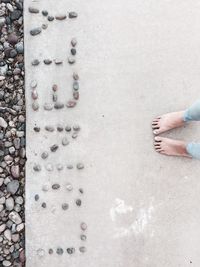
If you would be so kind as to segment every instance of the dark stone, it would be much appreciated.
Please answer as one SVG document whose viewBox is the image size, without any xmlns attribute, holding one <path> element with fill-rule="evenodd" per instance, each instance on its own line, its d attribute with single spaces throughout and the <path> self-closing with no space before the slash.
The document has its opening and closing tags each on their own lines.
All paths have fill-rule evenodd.
<svg viewBox="0 0 200 267">
<path fill-rule="evenodd" d="M 76 50 L 77 49 L 73 48 L 71 49 L 71 53 L 73 56 L 76 55 Z"/>
<path fill-rule="evenodd" d="M 75 248 L 71 247 L 72 248 L 67 248 L 67 252 L 68 254 L 72 254 L 75 253 Z"/>
<path fill-rule="evenodd" d="M 80 238 L 82 241 L 86 241 L 87 240 L 87 236 L 82 234 L 80 237 Z"/>
<path fill-rule="evenodd" d="M 42 12 L 43 17 L 44 16 L 48 16 L 48 11 L 44 10 Z"/>
<path fill-rule="evenodd" d="M 84 192 L 82 188 L 80 188 L 79 191 L 82 195 Z"/>
<path fill-rule="evenodd" d="M 65 131 L 70 132 L 71 131 L 71 127 L 72 126 L 68 125 L 65 127 Z"/>
<path fill-rule="evenodd" d="M 80 199 L 77 199 L 76 201 L 76 205 L 79 206 L 81 206 L 82 202 Z"/>
<path fill-rule="evenodd" d="M 64 106 L 64 104 L 60 102 L 56 102 L 54 105 L 54 108 L 57 109 L 62 109 Z"/>
<path fill-rule="evenodd" d="M 74 37 L 71 41 L 71 44 L 74 48 L 77 44 L 77 39 L 75 38 Z"/>
<path fill-rule="evenodd" d="M 52 152 L 56 152 L 59 147 L 58 145 L 54 144 L 54 145 L 50 147 L 50 149 Z"/>
<path fill-rule="evenodd" d="M 76 91 L 79 90 L 79 83 L 76 81 L 74 81 L 73 85 L 73 89 Z"/>
<path fill-rule="evenodd" d="M 47 205 L 44 201 L 41 206 L 43 207 L 41 208 L 46 208 L 47 206 Z"/>
<path fill-rule="evenodd" d="M 79 248 L 79 250 L 81 253 L 85 253 L 86 251 L 86 247 L 83 246 Z"/>
<path fill-rule="evenodd" d="M 62 205 L 62 209 L 65 210 L 66 210 L 70 207 L 69 206 L 67 203 L 63 203 Z"/>
<path fill-rule="evenodd" d="M 80 99 L 79 98 L 79 93 L 80 92 L 77 91 L 73 92 L 73 98 L 76 100 Z"/>
<path fill-rule="evenodd" d="M 37 193 L 34 198 L 35 198 L 35 201 L 38 201 L 39 199 L 39 195 Z"/>
<path fill-rule="evenodd" d="M 37 59 L 34 60 L 30 63 L 34 66 L 36 66 L 40 64 L 40 61 Z"/>
<path fill-rule="evenodd" d="M 33 128 L 35 132 L 40 132 L 40 127 L 35 127 Z"/>
<path fill-rule="evenodd" d="M 69 17 L 70 19 L 75 18 L 79 17 L 77 16 L 79 15 L 75 12 L 69 12 Z"/>
<path fill-rule="evenodd" d="M 60 185 L 58 184 L 53 184 L 52 187 L 53 190 L 58 190 L 60 187 Z"/>
<path fill-rule="evenodd" d="M 17 51 L 14 49 L 13 48 L 10 52 L 10 57 L 13 58 L 17 56 Z"/>
<path fill-rule="evenodd" d="M 7 184 L 7 191 L 12 194 L 14 195 L 18 190 L 19 188 L 19 181 L 18 180 L 14 180 L 10 182 Z"/>
<path fill-rule="evenodd" d="M 18 41 L 18 37 L 15 33 L 11 33 L 8 37 L 8 41 L 11 45 L 15 45 Z"/>
<path fill-rule="evenodd" d="M 58 255 L 62 255 L 64 251 L 63 250 L 62 248 L 57 248 L 56 252 Z"/>
<path fill-rule="evenodd" d="M 40 27 L 39 27 L 32 29 L 30 32 L 31 35 L 34 36 L 40 34 L 42 30 Z"/>
<path fill-rule="evenodd" d="M 53 249 L 49 249 L 48 253 L 51 255 L 53 254 Z"/>
<path fill-rule="evenodd" d="M 54 17 L 52 16 L 48 16 L 48 21 L 50 21 L 50 22 L 54 20 Z"/>
<path fill-rule="evenodd" d="M 30 13 L 35 13 L 35 14 L 39 13 L 39 9 L 33 7 L 29 7 L 29 9 L 28 9 Z"/>
<path fill-rule="evenodd" d="M 42 62 L 44 62 L 44 64 L 49 65 L 52 63 L 52 60 L 48 59 L 46 59 Z"/>
<path fill-rule="evenodd" d="M 18 10 L 14 10 L 11 14 L 10 17 L 12 21 L 18 20 L 22 15 L 22 11 Z"/>
</svg>

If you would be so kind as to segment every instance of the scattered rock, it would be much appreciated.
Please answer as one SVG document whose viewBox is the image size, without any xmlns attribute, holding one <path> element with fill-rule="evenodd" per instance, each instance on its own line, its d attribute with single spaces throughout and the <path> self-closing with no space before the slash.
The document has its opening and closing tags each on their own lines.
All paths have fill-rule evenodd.
<svg viewBox="0 0 200 267">
<path fill-rule="evenodd" d="M 67 203 L 63 203 L 62 205 L 62 209 L 65 210 L 66 210 L 70 207 L 69 206 Z"/>
<path fill-rule="evenodd" d="M 54 132 L 55 130 L 56 129 L 52 126 L 50 125 L 46 125 L 48 126 L 45 126 L 45 130 L 49 132 Z"/>
<path fill-rule="evenodd" d="M 46 208 L 47 206 L 47 205 L 44 201 L 41 205 L 42 208 Z"/>
<path fill-rule="evenodd" d="M 66 105 L 68 108 L 72 108 L 76 106 L 76 101 L 72 100 L 69 100 Z"/>
<path fill-rule="evenodd" d="M 77 18 L 78 16 L 79 15 L 75 12 L 69 12 L 69 15 L 68 15 L 70 19 Z"/>
<path fill-rule="evenodd" d="M 49 155 L 47 151 L 44 151 L 41 155 L 42 160 L 43 159 L 47 159 Z"/>
<path fill-rule="evenodd" d="M 68 63 L 72 65 L 73 64 L 76 62 L 75 58 L 71 56 L 69 56 L 68 59 Z"/>
<path fill-rule="evenodd" d="M 54 251 L 52 250 L 54 249 L 49 249 L 49 251 L 48 251 L 50 255 L 52 255 Z"/>
<path fill-rule="evenodd" d="M 52 187 L 53 190 L 58 190 L 60 187 L 60 185 L 58 184 L 53 184 Z"/>
<path fill-rule="evenodd" d="M 76 80 L 73 84 L 73 88 L 75 91 L 79 90 L 79 84 Z"/>
<path fill-rule="evenodd" d="M 80 199 L 77 199 L 76 201 L 76 205 L 79 206 L 81 206 L 82 202 Z"/>
<path fill-rule="evenodd" d="M 37 59 L 34 60 L 30 63 L 34 66 L 38 66 L 40 63 L 41 62 Z"/>
<path fill-rule="evenodd" d="M 33 170 L 37 172 L 41 171 L 41 167 L 40 164 L 34 164 L 33 169 Z"/>
<path fill-rule="evenodd" d="M 63 253 L 63 249 L 59 247 L 60 248 L 57 248 L 56 252 L 58 255 L 62 255 Z"/>
<path fill-rule="evenodd" d="M 80 237 L 80 238 L 82 241 L 86 241 L 87 240 L 87 236 L 82 234 Z"/>
<path fill-rule="evenodd" d="M 67 252 L 68 254 L 72 254 L 75 253 L 75 248 L 71 247 L 72 248 L 67 248 Z"/>
<path fill-rule="evenodd" d="M 62 109 L 64 106 L 65 105 L 61 102 L 57 102 L 54 104 L 54 108 L 57 109 Z"/>
<path fill-rule="evenodd" d="M 71 49 L 71 53 L 74 57 L 76 54 L 76 49 L 74 48 Z"/>
<path fill-rule="evenodd" d="M 38 8 L 30 7 L 28 8 L 30 9 L 28 9 L 30 13 L 35 13 L 35 14 L 39 13 L 39 9 Z"/>
<path fill-rule="evenodd" d="M 80 227 L 84 232 L 87 228 L 87 224 L 84 222 L 82 222 L 80 226 Z"/>
<path fill-rule="evenodd" d="M 59 146 L 55 144 L 51 146 L 50 149 L 52 152 L 56 152 L 59 147 Z"/>
<path fill-rule="evenodd" d="M 46 59 L 42 62 L 44 62 L 44 64 L 49 65 L 52 63 L 52 60 L 48 59 Z"/>
<path fill-rule="evenodd" d="M 66 188 L 68 191 L 72 191 L 73 189 L 73 188 L 72 184 L 68 183 L 67 185 L 66 183 Z"/>
<path fill-rule="evenodd" d="M 67 16 L 63 14 L 64 15 L 59 15 L 55 16 L 56 20 L 64 20 L 68 17 Z"/>
<path fill-rule="evenodd" d="M 35 111 L 39 110 L 39 103 L 36 101 L 35 100 L 32 104 L 32 109 Z"/>
<path fill-rule="evenodd" d="M 65 136 L 62 140 L 62 145 L 65 146 L 69 144 L 69 142 L 67 138 Z"/>
<path fill-rule="evenodd" d="M 7 128 L 8 125 L 4 118 L 0 117 L 0 127 L 5 128 Z"/>
<path fill-rule="evenodd" d="M 37 193 L 34 198 L 35 198 L 35 201 L 38 201 L 39 199 L 39 195 Z"/>
<path fill-rule="evenodd" d="M 48 11 L 47 10 L 43 10 L 42 13 L 43 16 L 48 16 Z"/>
<path fill-rule="evenodd" d="M 19 188 L 19 184 L 18 180 L 14 180 L 10 182 L 7 184 L 7 191 L 12 194 L 14 195 L 18 190 Z"/>
<path fill-rule="evenodd" d="M 30 32 L 31 35 L 34 36 L 35 36 L 41 33 L 42 29 L 39 27 L 32 29 Z"/>
<path fill-rule="evenodd" d="M 82 170 L 80 169 L 84 169 L 84 164 L 82 163 L 78 163 L 77 165 L 77 169 Z"/>
<path fill-rule="evenodd" d="M 74 48 L 77 44 L 77 39 L 75 38 L 74 37 L 71 41 L 71 44 Z"/>
<path fill-rule="evenodd" d="M 83 246 L 79 248 L 79 250 L 81 253 L 85 253 L 86 251 L 86 247 Z"/>
<path fill-rule="evenodd" d="M 44 106 L 44 110 L 49 111 L 53 110 L 53 106 L 54 107 L 52 103 L 45 103 Z"/>
<path fill-rule="evenodd" d="M 49 20 L 50 22 L 54 20 L 54 17 L 52 16 L 48 16 L 47 20 L 48 18 L 48 22 Z"/>
</svg>

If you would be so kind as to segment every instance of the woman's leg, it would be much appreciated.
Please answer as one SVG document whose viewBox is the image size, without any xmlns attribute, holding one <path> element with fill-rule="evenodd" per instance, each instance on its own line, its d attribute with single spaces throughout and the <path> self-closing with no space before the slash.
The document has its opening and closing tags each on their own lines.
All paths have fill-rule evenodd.
<svg viewBox="0 0 200 267">
<path fill-rule="evenodd" d="M 183 119 L 185 122 L 190 121 L 200 121 L 200 100 L 197 101 L 190 107 L 184 112 Z"/>
<path fill-rule="evenodd" d="M 192 143 L 194 142 L 187 144 L 186 146 L 186 150 L 188 154 L 192 157 L 200 160 L 200 143 Z"/>
</svg>

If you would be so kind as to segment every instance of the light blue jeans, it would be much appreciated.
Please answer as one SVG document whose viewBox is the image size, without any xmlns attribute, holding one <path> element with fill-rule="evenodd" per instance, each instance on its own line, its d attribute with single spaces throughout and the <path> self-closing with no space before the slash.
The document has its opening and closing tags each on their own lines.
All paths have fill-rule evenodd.
<svg viewBox="0 0 200 267">
<path fill-rule="evenodd" d="M 186 122 L 193 121 L 200 121 L 200 100 L 198 100 L 190 107 L 185 111 L 183 120 Z M 192 142 L 187 144 L 186 149 L 189 155 L 191 155 L 193 158 L 200 159 L 200 143 L 196 143 Z"/>
</svg>

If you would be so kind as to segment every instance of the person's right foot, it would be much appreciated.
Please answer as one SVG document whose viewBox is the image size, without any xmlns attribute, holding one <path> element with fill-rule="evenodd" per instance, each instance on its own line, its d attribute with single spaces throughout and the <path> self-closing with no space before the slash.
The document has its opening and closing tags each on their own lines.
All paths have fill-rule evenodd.
<svg viewBox="0 0 200 267">
<path fill-rule="evenodd" d="M 170 156 L 178 156 L 191 157 L 188 153 L 186 149 L 186 144 L 184 141 L 176 140 L 171 139 L 162 137 L 156 136 L 154 146 L 156 151 L 162 154 L 164 154 Z"/>
<path fill-rule="evenodd" d="M 183 126 L 185 122 L 184 121 L 183 119 L 184 111 L 180 111 L 178 112 L 174 112 L 165 114 L 154 119 L 152 122 L 153 133 L 156 135 L 157 135 L 164 132 L 172 129 L 175 128 Z"/>
</svg>

